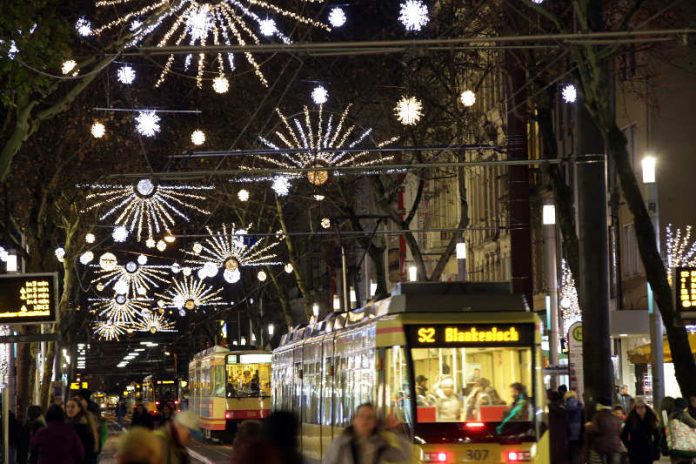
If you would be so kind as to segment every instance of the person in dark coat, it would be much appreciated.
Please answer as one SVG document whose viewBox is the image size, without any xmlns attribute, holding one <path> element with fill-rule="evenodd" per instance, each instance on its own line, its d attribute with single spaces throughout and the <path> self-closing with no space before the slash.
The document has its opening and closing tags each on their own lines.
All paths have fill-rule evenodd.
<svg viewBox="0 0 696 464">
<path fill-rule="evenodd" d="M 133 427 L 140 426 L 151 430 L 154 429 L 154 422 L 152 417 L 142 404 L 138 404 L 133 412 L 130 426 Z"/>
<path fill-rule="evenodd" d="M 37 458 L 30 455 L 30 446 L 31 440 L 38 430 L 46 426 L 41 407 L 37 405 L 28 406 L 27 413 L 27 418 L 23 426 L 22 431 L 23 438 L 22 441 L 24 445 L 22 448 L 21 453 L 18 449 L 17 462 L 18 464 L 35 463 Z"/>
<path fill-rule="evenodd" d="M 612 413 L 611 401 L 607 398 L 598 398 L 596 408 L 597 412 L 593 416 L 592 420 L 587 426 L 588 450 L 589 457 L 588 462 L 592 464 L 606 463 L 607 464 L 618 464 L 625 449 L 621 441 L 622 421 L 617 416 Z"/>
<path fill-rule="evenodd" d="M 629 414 L 622 432 L 621 438 L 628 451 L 629 460 L 631 464 L 652 464 L 655 460 L 659 459 L 659 438 L 658 421 L 657 416 L 654 412 L 645 402 L 642 398 L 638 397 L 635 401 L 635 405 Z"/>
<path fill-rule="evenodd" d="M 47 426 L 37 431 L 31 441 L 32 456 L 36 456 L 36 464 L 78 464 L 82 462 L 84 458 L 84 450 L 81 442 L 72 425 L 65 423 L 65 415 L 61 407 L 56 404 L 48 408 L 46 415 Z"/>
<path fill-rule="evenodd" d="M 561 395 L 558 391 L 548 390 L 549 427 L 550 451 L 551 461 L 555 464 L 568 464 L 568 414 L 563 401 Z"/>
<path fill-rule="evenodd" d="M 584 417 L 583 404 L 577 398 L 577 392 L 570 390 L 564 395 L 565 403 L 565 407 L 567 414 L 567 425 L 569 456 L 570 462 L 574 464 L 580 464 L 582 460 L 583 432 Z"/>
<path fill-rule="evenodd" d="M 87 412 L 83 407 L 79 398 L 71 398 L 66 403 L 67 422 L 73 426 L 83 446 L 84 452 L 83 464 L 95 464 L 97 461 L 98 447 L 98 439 L 95 428 L 90 422 Z"/>
</svg>

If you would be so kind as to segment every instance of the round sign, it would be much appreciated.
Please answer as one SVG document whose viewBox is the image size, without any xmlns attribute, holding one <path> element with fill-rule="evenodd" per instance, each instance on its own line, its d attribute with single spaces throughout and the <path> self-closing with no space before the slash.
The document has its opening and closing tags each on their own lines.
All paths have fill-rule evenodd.
<svg viewBox="0 0 696 464">
<path fill-rule="evenodd" d="M 577 325 L 577 326 L 573 328 L 571 335 L 573 339 L 579 342 L 582 342 L 582 325 Z"/>
<path fill-rule="evenodd" d="M 109 252 L 108 252 L 101 255 L 99 261 L 100 268 L 105 271 L 112 271 L 116 268 L 117 264 L 117 259 L 115 255 Z"/>
</svg>

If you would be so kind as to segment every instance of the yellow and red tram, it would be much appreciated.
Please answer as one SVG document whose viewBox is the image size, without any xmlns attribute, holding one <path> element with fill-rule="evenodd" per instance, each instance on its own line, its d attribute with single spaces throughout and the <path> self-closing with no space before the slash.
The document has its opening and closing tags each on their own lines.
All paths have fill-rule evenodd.
<svg viewBox="0 0 696 464">
<path fill-rule="evenodd" d="M 262 419 L 270 413 L 271 379 L 271 353 L 266 351 L 255 351 L 249 350 L 231 351 L 218 345 L 195 355 L 189 366 L 189 395 L 188 408 L 199 415 L 206 438 L 229 441 L 233 437 L 239 422 L 248 419 Z"/>
<path fill-rule="evenodd" d="M 390 297 L 349 313 L 334 313 L 321 322 L 294 331 L 284 336 L 279 347 L 273 353 L 273 403 L 275 409 L 294 411 L 301 419 L 301 447 L 307 462 L 319 462 L 333 439 L 349 424 L 354 409 L 363 402 L 372 402 L 383 416 L 396 415 L 412 439 L 414 462 L 473 463 L 549 462 L 548 435 L 542 425 L 542 400 L 543 396 L 540 321 L 534 313 L 528 311 L 521 297 L 512 295 L 507 285 L 474 283 L 419 283 L 398 285 Z M 527 392 L 512 418 L 512 384 L 521 384 Z"/>
</svg>

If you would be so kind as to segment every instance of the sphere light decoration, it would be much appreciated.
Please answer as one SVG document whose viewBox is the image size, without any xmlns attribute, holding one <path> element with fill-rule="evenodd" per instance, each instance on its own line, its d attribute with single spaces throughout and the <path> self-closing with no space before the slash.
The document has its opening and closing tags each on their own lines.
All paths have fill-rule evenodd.
<svg viewBox="0 0 696 464">
<path fill-rule="evenodd" d="M 238 282 L 241 269 L 249 267 L 270 266 L 278 266 L 284 264 L 280 261 L 276 261 L 276 254 L 271 251 L 281 243 L 280 239 L 273 240 L 267 237 L 260 238 L 250 245 L 245 242 L 244 237 L 248 231 L 242 229 L 236 230 L 234 223 L 229 229 L 224 223 L 220 231 L 213 231 L 210 227 L 206 227 L 210 236 L 202 245 L 199 252 L 183 250 L 187 256 L 186 263 L 199 268 L 207 266 L 212 271 L 211 265 L 223 270 L 223 276 L 226 282 L 233 283 Z"/>
<path fill-rule="evenodd" d="M 193 145 L 199 146 L 204 144 L 206 140 L 206 136 L 204 132 L 201 129 L 197 129 L 192 132 L 191 137 L 191 141 Z"/>
<path fill-rule="evenodd" d="M 197 46 L 215 45 L 240 46 L 263 43 L 267 39 L 274 39 L 286 44 L 292 42 L 283 30 L 294 30 L 299 24 L 329 30 L 329 26 L 306 15 L 301 11 L 296 12 L 286 7 L 279 0 L 232 0 L 218 1 L 180 0 L 173 2 L 162 0 L 99 0 L 96 4 L 98 8 L 111 9 L 116 5 L 125 8 L 120 16 L 94 29 L 94 35 L 98 36 L 109 30 L 118 30 L 128 26 L 134 36 L 125 46 L 130 48 L 139 45 L 146 40 L 160 47 L 180 45 Z M 214 72 L 220 75 L 237 70 L 236 58 L 241 57 L 246 60 L 261 83 L 267 87 L 268 83 L 259 63 L 252 52 L 230 52 L 191 53 L 183 56 L 183 69 L 195 71 L 196 85 L 202 89 L 204 76 L 208 73 Z M 156 83 L 157 88 L 162 85 L 175 65 L 175 54 L 170 54 Z M 302 3 L 323 4 L 327 0 L 310 0 Z"/>
<path fill-rule="evenodd" d="M 81 255 L 79 259 L 81 264 L 86 265 L 93 261 L 94 257 L 94 253 L 91 251 L 86 251 Z"/>
<path fill-rule="evenodd" d="M 320 225 L 321 223 L 322 228 L 327 229 L 329 229 L 331 226 L 331 221 L 330 219 L 325 217 L 325 218 L 322 219 Z"/>
<path fill-rule="evenodd" d="M 175 242 L 176 241 L 176 237 L 170 232 L 168 232 L 164 235 L 163 239 L 166 243 L 170 244 Z"/>
<path fill-rule="evenodd" d="M 420 31 L 424 26 L 428 24 L 429 20 L 428 7 L 420 0 L 407 0 L 401 3 L 399 20 L 404 26 L 407 31 Z"/>
<path fill-rule="evenodd" d="M 120 278 L 122 279 L 117 280 L 114 285 L 113 288 L 116 294 L 123 295 L 127 294 L 129 289 L 128 282 L 126 279 Z"/>
<path fill-rule="evenodd" d="M 218 273 L 218 267 L 215 263 L 209 262 L 208 262 L 204 264 L 204 265 L 201 269 L 203 270 L 206 276 L 207 277 L 211 278 L 215 277 Z"/>
<path fill-rule="evenodd" d="M 271 189 L 280 197 L 284 197 L 288 195 L 290 187 L 289 179 L 285 176 L 277 176 L 273 178 Z"/>
<path fill-rule="evenodd" d="M 212 286 L 208 285 L 203 281 L 189 276 L 184 276 L 183 279 L 176 279 L 172 282 L 172 286 L 163 293 L 155 295 L 164 302 L 164 308 L 181 310 L 184 309 L 191 311 L 210 306 L 214 307 L 216 306 L 225 305 L 220 295 L 222 288 L 215 290 Z"/>
<path fill-rule="evenodd" d="M 152 137 L 159 133 L 161 129 L 159 124 L 161 119 L 156 113 L 155 111 L 149 110 L 139 112 L 135 119 L 136 123 L 136 131 L 141 135 L 147 137 Z"/>
<path fill-rule="evenodd" d="M 400 123 L 408 126 L 417 124 L 423 116 L 422 107 L 422 102 L 415 97 L 409 97 L 403 96 L 396 105 L 395 109 L 395 113 Z"/>
<path fill-rule="evenodd" d="M 117 71 L 117 79 L 121 84 L 126 85 L 131 85 L 135 80 L 136 76 L 136 72 L 131 66 L 127 65 L 122 65 L 124 66 L 119 67 Z"/>
<path fill-rule="evenodd" d="M 67 75 L 71 73 L 72 71 L 76 70 L 77 64 L 75 60 L 70 59 L 63 62 L 61 67 L 61 71 L 63 75 Z"/>
<path fill-rule="evenodd" d="M 241 189 L 238 193 L 238 199 L 243 202 L 245 202 L 249 200 L 250 196 L 249 191 L 245 189 Z"/>
<path fill-rule="evenodd" d="M 330 24 L 335 28 L 339 28 L 346 24 L 347 20 L 347 17 L 343 9 L 339 7 L 333 7 L 330 11 L 328 18 Z"/>
<path fill-rule="evenodd" d="M 226 77 L 221 75 L 213 79 L 213 83 L 212 85 L 214 91 L 219 94 L 223 94 L 228 92 L 230 86 L 229 81 Z"/>
<path fill-rule="evenodd" d="M 114 241 L 114 242 L 121 243 L 125 242 L 128 238 L 129 232 L 127 228 L 123 226 L 119 226 L 115 227 L 112 233 L 112 237 Z"/>
<path fill-rule="evenodd" d="M 99 261 L 99 267 L 104 271 L 108 272 L 112 271 L 117 267 L 118 263 L 116 256 L 113 253 L 107 252 L 100 256 Z"/>
<path fill-rule="evenodd" d="M 135 262 L 131 261 L 130 261 L 126 263 L 125 268 L 127 272 L 132 273 L 136 272 L 138 270 L 138 266 Z"/>
<path fill-rule="evenodd" d="M 85 236 L 85 242 L 89 244 L 93 244 L 96 240 L 96 236 L 92 233 L 87 233 Z"/>
<path fill-rule="evenodd" d="M 62 262 L 63 262 L 64 258 L 66 253 L 64 248 L 63 247 L 59 247 L 54 250 L 54 254 L 57 259 Z"/>
<path fill-rule="evenodd" d="M 192 272 L 192 271 L 191 267 L 186 266 L 181 269 L 182 274 L 186 277 L 190 276 Z"/>
<path fill-rule="evenodd" d="M 577 98 L 577 92 L 576 87 L 572 84 L 567 84 L 563 86 L 561 93 L 562 98 L 565 103 L 572 103 L 576 102 Z"/>
<path fill-rule="evenodd" d="M 465 107 L 470 107 L 474 105 L 476 101 L 476 94 L 471 90 L 464 90 L 460 96 L 460 100 Z"/>
<path fill-rule="evenodd" d="M 329 93 L 328 93 L 327 89 L 320 85 L 315 87 L 312 92 L 311 97 L 314 103 L 318 105 L 323 105 L 328 101 L 328 97 Z"/>
<path fill-rule="evenodd" d="M 176 262 L 170 267 L 170 271 L 174 274 L 178 274 L 180 271 L 181 273 L 181 266 L 177 263 Z"/>
<path fill-rule="evenodd" d="M 397 137 L 375 144 L 370 138 L 373 129 L 358 130 L 356 125 L 348 122 L 350 104 L 336 119 L 333 114 L 324 110 L 324 105 L 320 105 L 312 111 L 305 105 L 302 115 L 290 119 L 279 109 L 275 110 L 282 124 L 274 133 L 277 142 L 261 136 L 260 140 L 263 145 L 278 152 L 271 155 L 261 155 L 253 157 L 267 166 L 255 169 L 265 168 L 278 169 L 289 181 L 304 177 L 311 184 L 320 188 L 330 180 L 332 167 L 354 166 L 365 167 L 374 166 L 393 159 L 393 156 L 358 149 L 368 147 L 381 148 L 395 142 Z M 287 172 L 295 169 L 305 170 L 305 173 Z M 252 172 L 256 167 L 248 167 Z"/>
<path fill-rule="evenodd" d="M 266 281 L 267 277 L 267 275 L 265 271 L 262 270 L 257 273 L 257 277 L 260 282 L 262 282 Z"/>
<path fill-rule="evenodd" d="M 289 263 L 284 266 L 284 271 L 289 274 L 291 274 L 294 270 L 293 264 Z"/>
<path fill-rule="evenodd" d="M 80 17 L 75 24 L 75 28 L 79 35 L 83 37 L 87 37 L 92 35 L 92 24 L 88 19 L 84 17 Z"/>
<path fill-rule="evenodd" d="M 144 233 L 147 239 L 146 246 L 153 249 L 156 245 L 154 235 L 169 231 L 177 223 L 177 219 L 189 220 L 185 209 L 192 210 L 206 215 L 210 212 L 197 206 L 194 202 L 204 201 L 205 197 L 196 192 L 213 190 L 212 186 L 174 185 L 163 185 L 146 178 L 140 180 L 134 184 L 107 185 L 103 184 L 91 185 L 93 192 L 86 196 L 89 206 L 82 212 L 87 212 L 104 207 L 109 209 L 99 216 L 99 220 L 113 218 L 116 224 L 123 227 L 129 233 L 135 233 L 138 241 L 142 240 Z"/>
<path fill-rule="evenodd" d="M 163 240 L 159 240 L 156 245 L 157 250 L 161 252 L 163 252 L 166 250 L 167 246 L 166 242 Z"/>
<path fill-rule="evenodd" d="M 90 129 L 91 134 L 94 138 L 98 139 L 102 138 L 105 134 L 106 132 L 106 128 L 104 124 L 99 121 L 95 121 L 92 125 Z"/>
<path fill-rule="evenodd" d="M 200 254 L 203 249 L 203 247 L 201 243 L 199 242 L 197 242 L 193 244 L 192 248 L 193 252 L 197 255 Z"/>
<path fill-rule="evenodd" d="M 138 256 L 137 260 L 138 264 L 142 265 L 146 265 L 148 260 L 146 256 L 142 254 Z"/>
</svg>

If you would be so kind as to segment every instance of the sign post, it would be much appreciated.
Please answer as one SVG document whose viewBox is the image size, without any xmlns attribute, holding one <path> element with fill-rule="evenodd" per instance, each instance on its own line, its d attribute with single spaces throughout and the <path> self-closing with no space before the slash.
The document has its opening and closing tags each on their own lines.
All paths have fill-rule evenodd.
<svg viewBox="0 0 696 464">
<path fill-rule="evenodd" d="M 568 357 L 569 363 L 568 367 L 569 371 L 570 383 L 569 388 L 577 393 L 578 397 L 585 401 L 583 397 L 584 389 L 583 362 L 583 346 L 582 342 L 583 338 L 582 323 L 577 322 L 570 326 L 568 333 Z"/>
</svg>

